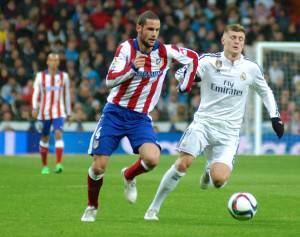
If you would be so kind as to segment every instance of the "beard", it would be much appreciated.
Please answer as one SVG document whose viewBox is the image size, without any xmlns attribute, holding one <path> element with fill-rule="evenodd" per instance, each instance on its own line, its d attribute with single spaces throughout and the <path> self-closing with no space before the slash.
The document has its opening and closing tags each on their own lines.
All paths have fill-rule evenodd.
<svg viewBox="0 0 300 237">
<path fill-rule="evenodd" d="M 140 39 L 142 44 L 147 48 L 150 48 L 154 46 L 152 45 L 151 45 L 143 38 Z"/>
</svg>

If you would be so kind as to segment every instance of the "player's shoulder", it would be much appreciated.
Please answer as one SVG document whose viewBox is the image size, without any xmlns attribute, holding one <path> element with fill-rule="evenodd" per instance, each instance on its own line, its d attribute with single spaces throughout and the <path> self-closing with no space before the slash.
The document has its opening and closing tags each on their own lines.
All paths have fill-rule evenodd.
<svg viewBox="0 0 300 237">
<path fill-rule="evenodd" d="M 117 48 L 115 56 L 116 55 L 123 54 L 123 55 L 130 54 L 131 50 L 134 49 L 134 44 L 133 39 L 129 39 L 125 41 L 124 41 L 119 44 Z"/>
<path fill-rule="evenodd" d="M 221 52 L 217 52 L 215 53 L 205 53 L 199 54 L 198 60 L 215 60 L 221 58 Z"/>
<path fill-rule="evenodd" d="M 257 72 L 261 72 L 259 73 L 263 74 L 263 70 L 262 69 L 256 61 L 246 56 L 244 56 L 244 62 L 250 70 Z"/>
<path fill-rule="evenodd" d="M 62 74 L 64 78 L 69 78 L 69 74 L 65 71 L 60 71 L 58 72 Z"/>
<path fill-rule="evenodd" d="M 36 80 L 41 79 L 44 72 L 45 71 L 39 71 L 34 74 L 36 75 L 34 75 Z"/>
</svg>

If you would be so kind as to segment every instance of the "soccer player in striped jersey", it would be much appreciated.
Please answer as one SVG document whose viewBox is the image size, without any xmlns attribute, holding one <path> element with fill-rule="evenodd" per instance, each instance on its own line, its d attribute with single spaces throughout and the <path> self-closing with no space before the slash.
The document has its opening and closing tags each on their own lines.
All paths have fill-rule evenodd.
<svg viewBox="0 0 300 237">
<path fill-rule="evenodd" d="M 123 169 L 121 173 L 123 178 L 125 189 L 125 197 L 131 203 L 136 202 L 137 196 L 136 182 L 135 177 L 151 170 L 158 164 L 160 156 L 160 147 L 157 141 L 156 135 L 153 129 L 151 118 L 149 114 L 153 109 L 158 101 L 166 74 L 172 62 L 175 61 L 188 66 L 185 79 L 180 86 L 180 91 L 190 91 L 196 73 L 198 62 L 198 55 L 193 51 L 173 45 L 167 45 L 157 40 L 160 29 L 160 20 L 152 11 L 146 11 L 138 17 L 136 28 L 137 34 L 137 38 L 128 40 L 120 44 L 116 51 L 114 59 L 110 66 L 106 79 L 106 84 L 111 90 L 99 122 L 90 140 L 90 145 L 88 153 L 93 156 L 93 162 L 88 171 L 88 206 L 85 210 L 81 220 L 84 221 L 95 221 L 98 207 L 98 197 L 109 158 L 119 144 L 121 138 L 127 136 L 133 149 L 134 153 L 139 154 L 139 159 L 132 165 Z"/>
<path fill-rule="evenodd" d="M 284 127 L 279 114 L 272 90 L 268 86 L 258 65 L 242 55 L 245 39 L 245 30 L 241 25 L 236 24 L 226 26 L 222 39 L 222 43 L 224 47 L 224 52 L 213 54 L 205 54 L 199 57 L 199 61 L 197 74 L 201 79 L 201 101 L 199 107 L 194 116 L 194 120 L 186 130 L 178 144 L 179 157 L 175 163 L 165 174 L 162 179 L 154 199 L 151 204 L 146 213 L 143 219 L 150 220 L 158 220 L 158 213 L 163 202 L 169 193 L 174 190 L 181 178 L 185 175 L 193 160 L 202 152 L 207 159 L 207 163 L 204 173 L 200 179 L 200 188 L 205 189 L 211 184 L 217 188 L 223 187 L 226 183 L 232 171 L 234 158 L 237 151 L 239 140 L 239 134 L 245 111 L 246 102 L 249 88 L 254 89 L 262 99 L 271 119 L 273 128 L 280 139 L 284 132 Z M 175 76 L 179 81 L 184 80 L 186 69 L 185 67 L 178 70 Z"/>
<path fill-rule="evenodd" d="M 55 132 L 56 165 L 55 172 L 60 174 L 63 170 L 62 159 L 64 144 L 62 137 L 63 126 L 65 118 L 70 119 L 71 114 L 70 91 L 70 83 L 68 73 L 57 70 L 60 62 L 59 55 L 54 53 L 50 53 L 47 58 L 48 69 L 37 73 L 34 83 L 34 90 L 32 100 L 32 114 L 33 118 L 41 122 L 42 126 L 41 137 L 39 147 L 42 163 L 42 167 L 41 174 L 50 174 L 47 162 L 50 129 L 52 124 Z"/>
</svg>

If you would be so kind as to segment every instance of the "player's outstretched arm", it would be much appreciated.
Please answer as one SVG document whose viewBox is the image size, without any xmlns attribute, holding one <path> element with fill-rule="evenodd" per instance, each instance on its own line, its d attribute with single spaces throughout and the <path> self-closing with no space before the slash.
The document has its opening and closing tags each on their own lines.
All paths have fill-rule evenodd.
<svg viewBox="0 0 300 237">
<path fill-rule="evenodd" d="M 179 85 L 178 90 L 181 92 L 188 92 L 190 91 L 197 72 L 198 64 L 198 54 L 195 52 L 189 49 L 178 47 L 174 45 L 166 45 L 168 56 L 180 63 L 186 65 L 186 66 L 181 69 L 179 69 L 177 75 L 175 75 L 175 78 L 180 82 Z"/>
<path fill-rule="evenodd" d="M 284 133 L 284 125 L 280 117 L 280 113 L 278 112 L 278 108 L 275 100 L 274 95 L 271 89 L 264 78 L 262 71 L 260 70 L 258 66 L 256 66 L 252 69 L 255 76 L 254 84 L 252 86 L 257 93 L 259 94 L 262 99 L 266 109 L 268 110 L 270 118 L 271 118 L 272 126 L 278 138 L 282 137 Z"/>
<path fill-rule="evenodd" d="M 41 73 L 38 73 L 35 78 L 35 79 L 33 87 L 34 91 L 33 89 L 32 104 L 32 115 L 33 119 L 37 119 L 38 115 L 38 99 L 40 92 L 40 83 Z"/>
<path fill-rule="evenodd" d="M 278 137 L 279 138 L 281 138 L 284 134 L 284 125 L 280 117 L 275 117 L 271 118 L 271 120 L 273 129 Z"/>
</svg>

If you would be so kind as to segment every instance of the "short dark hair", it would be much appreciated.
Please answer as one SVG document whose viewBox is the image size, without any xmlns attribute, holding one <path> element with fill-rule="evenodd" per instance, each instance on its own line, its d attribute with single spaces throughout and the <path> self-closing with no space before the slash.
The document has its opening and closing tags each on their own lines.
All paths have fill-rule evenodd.
<svg viewBox="0 0 300 237">
<path fill-rule="evenodd" d="M 228 33 L 230 31 L 239 32 L 243 32 L 244 34 L 246 33 L 245 29 L 242 25 L 238 24 L 230 24 L 226 26 L 224 30 L 224 33 Z"/>
<path fill-rule="evenodd" d="M 144 12 L 140 15 L 139 16 L 137 20 L 137 24 L 143 26 L 146 22 L 147 19 L 156 20 L 160 20 L 158 16 L 153 12 L 150 10 L 148 10 Z"/>
</svg>

